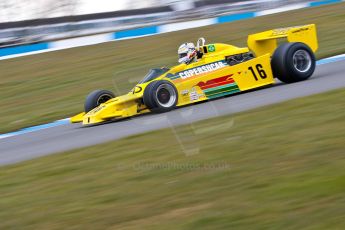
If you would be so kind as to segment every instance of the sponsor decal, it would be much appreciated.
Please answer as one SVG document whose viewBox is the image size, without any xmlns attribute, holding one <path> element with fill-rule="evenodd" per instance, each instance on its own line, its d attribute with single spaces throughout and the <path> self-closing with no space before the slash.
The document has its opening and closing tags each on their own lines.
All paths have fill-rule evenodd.
<svg viewBox="0 0 345 230">
<path fill-rule="evenodd" d="M 104 108 L 106 107 L 103 105 L 101 106 L 99 106 L 88 112 L 89 116 L 90 115 L 94 114 L 98 112 Z"/>
<path fill-rule="evenodd" d="M 271 36 L 275 36 L 284 35 L 291 29 L 289 28 L 282 28 L 278 29 L 274 29 L 272 32 Z"/>
<path fill-rule="evenodd" d="M 198 93 L 194 91 L 190 93 L 190 100 L 193 101 L 200 99 L 199 98 L 198 94 L 196 94 Z"/>
<path fill-rule="evenodd" d="M 133 94 L 134 94 L 138 93 L 142 91 L 142 87 L 140 86 L 135 86 L 133 90 Z"/>
<path fill-rule="evenodd" d="M 211 45 L 213 44 L 209 45 L 208 46 L 208 51 L 211 52 L 215 52 L 216 50 L 215 45 Z"/>
<path fill-rule="evenodd" d="M 196 85 L 198 86 L 203 90 L 220 86 L 228 84 L 232 84 L 235 83 L 235 82 L 232 77 L 234 75 L 232 74 L 229 75 L 213 79 L 211 79 L 205 82 L 200 82 Z"/>
<path fill-rule="evenodd" d="M 182 90 L 181 93 L 182 96 L 187 96 L 189 92 L 189 90 L 185 89 L 187 90 Z"/>
<path fill-rule="evenodd" d="M 202 94 L 198 94 L 198 93 L 195 87 L 193 87 L 190 92 L 189 94 L 190 98 L 190 101 L 194 101 L 198 100 L 204 96 L 203 92 Z"/>
<path fill-rule="evenodd" d="M 197 67 L 187 70 L 178 73 L 179 77 L 180 77 L 183 79 L 189 78 L 195 76 L 206 73 L 211 72 L 217 70 L 226 66 L 226 65 L 224 62 L 220 61 L 218 62 L 217 62 L 201 66 Z"/>
<path fill-rule="evenodd" d="M 211 99 L 239 92 L 240 90 L 236 83 L 232 77 L 233 75 L 231 74 L 229 75 L 209 80 L 205 82 L 200 82 L 197 84 L 202 90 L 205 95 L 208 99 Z"/>
<path fill-rule="evenodd" d="M 299 28 L 301 29 L 291 32 L 294 33 L 299 32 L 307 30 L 309 30 L 308 26 L 307 28 L 300 28 L 302 26 L 291 26 L 293 27 L 280 28 L 272 30 L 272 32 L 271 36 L 287 35 L 285 34 L 287 34 L 289 30 L 297 28 Z"/>
<path fill-rule="evenodd" d="M 302 31 L 306 31 L 310 29 L 308 28 L 303 28 L 296 30 L 291 33 L 297 33 Z"/>
</svg>

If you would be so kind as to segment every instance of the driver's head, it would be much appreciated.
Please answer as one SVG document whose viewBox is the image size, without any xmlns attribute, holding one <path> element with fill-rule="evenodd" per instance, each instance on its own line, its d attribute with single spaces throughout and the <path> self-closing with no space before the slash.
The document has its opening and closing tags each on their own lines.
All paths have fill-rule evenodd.
<svg viewBox="0 0 345 230">
<path fill-rule="evenodd" d="M 178 62 L 181 63 L 189 64 L 190 63 L 196 58 L 197 52 L 193 43 L 184 43 L 179 47 L 178 52 Z"/>
</svg>

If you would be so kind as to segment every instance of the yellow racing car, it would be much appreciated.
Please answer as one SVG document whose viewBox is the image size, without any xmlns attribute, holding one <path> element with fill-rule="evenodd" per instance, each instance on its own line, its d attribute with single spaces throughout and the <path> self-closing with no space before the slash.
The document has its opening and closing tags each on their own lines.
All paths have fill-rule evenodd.
<svg viewBox="0 0 345 230">
<path fill-rule="evenodd" d="M 314 53 L 318 47 L 316 29 L 315 24 L 276 29 L 248 36 L 248 48 L 241 48 L 231 45 L 219 43 L 205 44 L 205 39 L 201 38 L 197 41 L 195 62 L 189 63 L 183 63 L 170 68 L 151 69 L 147 75 L 127 94 L 116 97 L 112 92 L 105 90 L 96 90 L 88 95 L 85 102 L 85 111 L 71 118 L 71 122 L 81 122 L 86 125 L 129 117 L 149 112 L 159 113 L 169 111 L 178 107 L 198 102 L 217 98 L 273 84 L 276 78 L 285 83 L 292 83 L 308 79 L 314 72 L 316 63 Z"/>
</svg>

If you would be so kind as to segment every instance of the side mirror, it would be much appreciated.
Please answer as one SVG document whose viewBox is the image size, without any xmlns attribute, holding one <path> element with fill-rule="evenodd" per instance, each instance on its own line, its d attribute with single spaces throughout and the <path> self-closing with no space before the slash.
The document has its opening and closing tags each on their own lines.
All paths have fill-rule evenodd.
<svg viewBox="0 0 345 230">
<path fill-rule="evenodd" d="M 197 44 L 197 50 L 200 50 L 200 46 L 201 47 L 205 45 L 205 38 L 202 37 L 198 39 Z"/>
</svg>

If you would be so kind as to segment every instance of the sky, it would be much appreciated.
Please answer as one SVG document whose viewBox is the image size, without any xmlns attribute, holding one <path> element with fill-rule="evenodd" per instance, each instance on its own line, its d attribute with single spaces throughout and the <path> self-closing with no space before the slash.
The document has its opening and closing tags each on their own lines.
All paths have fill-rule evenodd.
<svg viewBox="0 0 345 230">
<path fill-rule="evenodd" d="M 127 9 L 130 7 L 134 7 L 139 8 L 143 7 L 148 6 L 153 2 L 157 2 L 157 0 L 0 0 L 0 22 L 17 21 L 37 18 L 48 17 L 55 17 L 67 15 L 70 15 L 71 9 L 67 9 L 56 6 L 64 2 L 70 2 L 75 1 L 77 2 L 76 6 L 73 11 L 73 14 L 85 14 L 103 12 L 120 10 Z"/>
<path fill-rule="evenodd" d="M 80 4 L 79 11 L 78 13 L 89 13 L 102 12 L 120 10 L 125 9 L 127 5 L 130 1 L 128 0 L 79 0 Z"/>
</svg>

